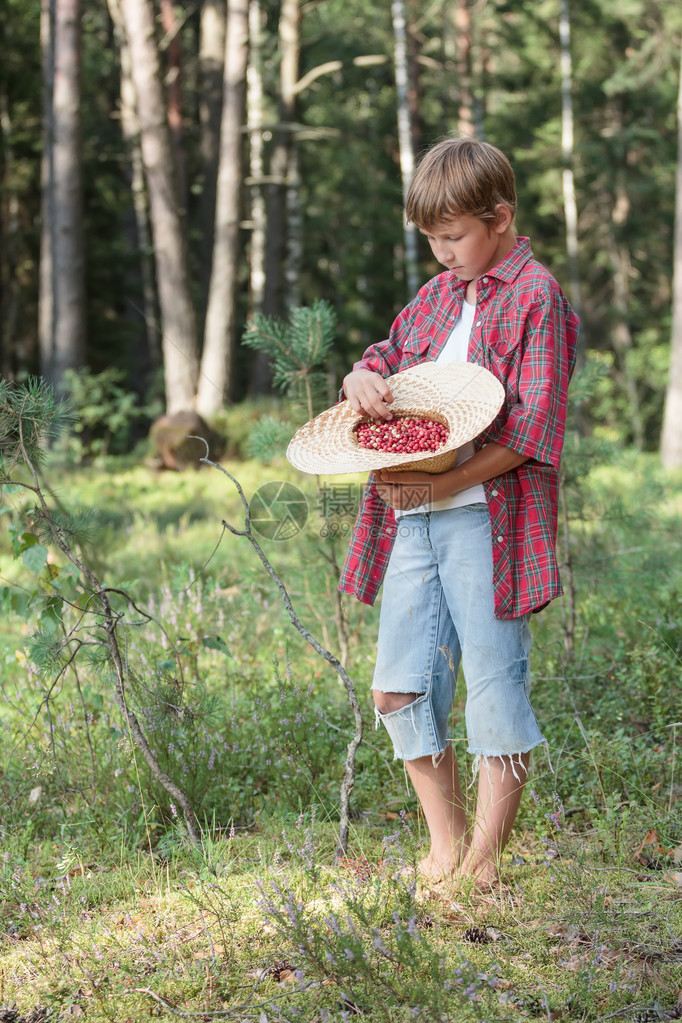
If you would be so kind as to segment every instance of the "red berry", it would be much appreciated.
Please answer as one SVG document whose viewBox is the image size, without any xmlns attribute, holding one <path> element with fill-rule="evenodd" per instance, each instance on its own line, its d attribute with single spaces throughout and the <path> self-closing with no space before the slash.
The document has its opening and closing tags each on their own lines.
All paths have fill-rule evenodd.
<svg viewBox="0 0 682 1023">
<path fill-rule="evenodd" d="M 402 418 L 397 417 L 390 421 L 364 423 L 357 426 L 356 435 L 359 446 L 390 453 L 412 453 L 436 451 L 447 439 L 449 429 L 439 422 L 421 418 L 406 417 Z"/>
</svg>

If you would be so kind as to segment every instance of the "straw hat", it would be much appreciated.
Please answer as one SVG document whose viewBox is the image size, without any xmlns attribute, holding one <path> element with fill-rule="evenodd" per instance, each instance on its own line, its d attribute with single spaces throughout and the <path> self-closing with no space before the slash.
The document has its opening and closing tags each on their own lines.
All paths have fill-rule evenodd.
<svg viewBox="0 0 682 1023">
<path fill-rule="evenodd" d="M 455 362 L 440 363 L 427 362 L 403 371 L 386 379 L 395 400 L 390 406 L 393 415 L 420 417 L 439 420 L 449 428 L 448 438 L 433 456 L 424 457 L 424 453 L 390 453 L 364 448 L 358 444 L 354 431 L 358 424 L 369 421 L 368 416 L 354 411 L 348 401 L 344 401 L 323 412 L 300 428 L 289 443 L 286 454 L 291 464 L 304 472 L 319 474 L 340 474 L 382 469 L 403 470 L 418 469 L 422 471 L 442 472 L 454 465 L 457 449 L 474 438 L 493 421 L 504 401 L 504 387 L 488 370 L 473 363 Z"/>
</svg>

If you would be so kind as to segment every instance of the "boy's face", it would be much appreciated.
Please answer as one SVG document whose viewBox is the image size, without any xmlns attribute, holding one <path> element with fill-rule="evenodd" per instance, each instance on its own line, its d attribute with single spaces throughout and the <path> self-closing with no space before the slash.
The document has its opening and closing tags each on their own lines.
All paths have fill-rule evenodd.
<svg viewBox="0 0 682 1023">
<path fill-rule="evenodd" d="M 429 229 L 421 231 L 427 238 L 436 259 L 449 270 L 453 271 L 462 280 L 475 281 L 493 267 L 511 251 L 516 240 L 512 227 L 512 215 L 508 207 L 498 206 L 498 220 L 494 222 L 485 222 L 476 217 L 467 215 L 442 220 Z"/>
</svg>

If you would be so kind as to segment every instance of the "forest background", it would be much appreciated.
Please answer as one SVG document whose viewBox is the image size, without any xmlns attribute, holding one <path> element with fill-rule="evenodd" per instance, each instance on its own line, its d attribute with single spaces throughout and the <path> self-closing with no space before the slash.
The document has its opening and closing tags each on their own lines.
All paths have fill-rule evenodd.
<svg viewBox="0 0 682 1023">
<path fill-rule="evenodd" d="M 0 15 L 0 408 L 2 492 L 0 554 L 0 796 L 0 1020 L 39 1023 L 48 1018 L 145 1019 L 151 1012 L 253 1020 L 522 1020 L 682 1019 L 682 833 L 680 764 L 682 363 L 682 184 L 680 86 L 682 11 L 669 0 L 399 2 L 212 0 L 183 4 L 145 0 L 7 0 Z M 420 893 L 403 873 L 423 853 L 423 823 L 383 733 L 368 730 L 376 612 L 338 596 L 335 583 L 362 482 L 303 479 L 283 458 L 283 440 L 312 410 L 334 402 L 340 379 L 367 344 L 380 339 L 416 287 L 440 269 L 401 213 L 405 186 L 419 152 L 446 134 L 477 135 L 503 148 L 515 167 L 519 190 L 518 230 L 555 274 L 581 315 L 583 352 L 574 385 L 562 480 L 559 548 L 566 594 L 534 621 L 534 698 L 553 762 L 538 760 L 502 870 L 503 890 L 486 901 L 467 889 Z M 149 426 L 177 413 L 204 417 L 221 466 L 162 473 Z M 289 537 L 250 533 L 245 508 L 289 483 L 304 499 L 306 527 Z M 274 566 L 313 645 L 292 625 L 283 594 L 248 538 Z M 460 692 L 454 716 L 454 740 L 464 753 Z M 69 417 L 53 406 L 52 393 L 69 398 Z M 202 445 L 175 463 L 198 466 Z"/>
<path fill-rule="evenodd" d="M 639 449 L 654 450 L 660 443 L 671 349 L 679 350 L 679 313 L 673 325 L 673 254 L 678 157 L 679 11 L 674 3 L 479 3 L 383 4 L 371 12 L 353 2 L 233 4 L 212 0 L 190 5 L 52 0 L 44 5 L 8 0 L 2 25 L 0 176 L 0 371 L 7 380 L 38 372 L 62 389 L 65 371 L 109 372 L 149 412 L 195 408 L 204 416 L 271 388 L 262 358 L 238 344 L 248 318 L 255 310 L 279 317 L 291 308 L 326 298 L 338 314 L 338 339 L 329 363 L 330 392 L 366 345 L 385 336 L 389 324 L 420 283 L 439 270 L 420 238 L 403 228 L 402 195 L 418 153 L 444 134 L 477 134 L 499 145 L 513 161 L 519 185 L 518 231 L 531 237 L 537 256 L 552 268 L 581 314 L 584 350 L 601 377 L 586 418 Z M 679 357 L 673 361 L 675 397 L 669 436 L 680 436 Z M 671 461 L 681 460 L 675 440 L 668 440 Z"/>
</svg>

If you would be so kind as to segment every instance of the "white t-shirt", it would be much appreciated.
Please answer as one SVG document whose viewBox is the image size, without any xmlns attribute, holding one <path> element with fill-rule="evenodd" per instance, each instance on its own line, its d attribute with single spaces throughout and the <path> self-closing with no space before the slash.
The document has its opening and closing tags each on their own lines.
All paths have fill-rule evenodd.
<svg viewBox="0 0 682 1023">
<path fill-rule="evenodd" d="M 461 312 L 436 362 L 467 361 L 469 339 L 475 316 L 476 306 L 463 301 Z M 449 509 L 486 501 L 485 490 L 481 483 L 449 497 L 429 504 L 424 504 L 409 510 L 394 510 L 397 518 L 410 514 Z M 460 464 L 473 456 L 475 450 L 473 441 L 462 445 L 458 451 L 456 465 Z"/>
</svg>

